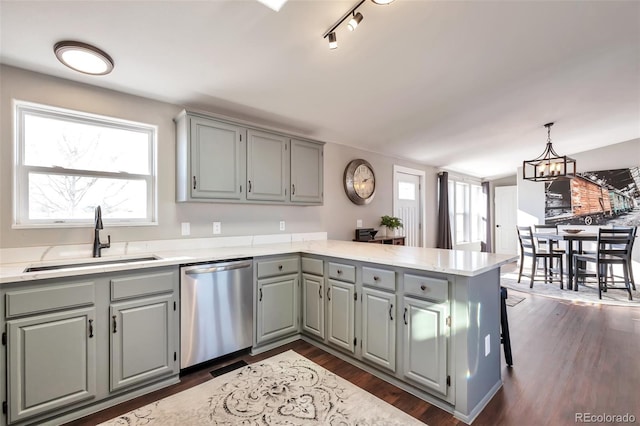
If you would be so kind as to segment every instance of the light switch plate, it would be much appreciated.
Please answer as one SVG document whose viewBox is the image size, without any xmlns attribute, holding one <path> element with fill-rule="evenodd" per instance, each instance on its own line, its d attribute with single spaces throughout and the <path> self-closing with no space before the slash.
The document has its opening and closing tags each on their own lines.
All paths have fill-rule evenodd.
<svg viewBox="0 0 640 426">
<path fill-rule="evenodd" d="M 216 235 L 221 234 L 221 222 L 213 222 L 213 234 Z"/>
<path fill-rule="evenodd" d="M 181 234 L 182 236 L 186 236 L 190 235 L 190 223 L 188 222 L 182 222 L 181 225 Z"/>
<path fill-rule="evenodd" d="M 357 219 L 356 229 L 357 228 L 362 228 L 363 224 L 363 223 L 362 219 Z"/>
<path fill-rule="evenodd" d="M 285 221 L 280 221 L 279 228 L 280 231 L 284 231 L 285 229 Z"/>
</svg>

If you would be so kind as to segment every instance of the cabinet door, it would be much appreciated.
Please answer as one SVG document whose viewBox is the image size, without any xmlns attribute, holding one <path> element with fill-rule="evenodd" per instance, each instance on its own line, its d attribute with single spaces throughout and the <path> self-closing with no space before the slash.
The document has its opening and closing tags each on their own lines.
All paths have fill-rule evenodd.
<svg viewBox="0 0 640 426">
<path fill-rule="evenodd" d="M 291 139 L 291 201 L 295 202 L 321 204 L 323 201 L 323 145 L 319 144 L 296 140 Z"/>
<path fill-rule="evenodd" d="M 249 130 L 247 136 L 247 199 L 253 200 L 276 201 L 286 201 L 286 194 L 288 167 L 288 139 L 283 136 L 253 130 Z"/>
<path fill-rule="evenodd" d="M 245 129 L 228 124 L 197 117 L 190 117 L 190 129 L 191 197 L 201 199 L 229 199 L 240 200 L 242 196 L 242 186 L 244 179 L 244 160 L 242 150 L 242 134 Z"/>
<path fill-rule="evenodd" d="M 94 398 L 96 394 L 96 365 L 95 308 L 80 309 L 7 321 L 8 342 L 7 347 L 8 405 L 8 416 L 9 424 L 15 422 L 84 400 Z"/>
<path fill-rule="evenodd" d="M 324 324 L 325 320 L 324 315 L 324 301 L 323 294 L 324 288 L 324 277 L 308 274 L 302 274 L 303 301 L 303 321 L 302 328 L 304 332 L 314 335 L 324 340 Z"/>
<path fill-rule="evenodd" d="M 287 275 L 289 276 L 276 277 L 262 280 L 258 280 L 257 323 L 257 342 L 258 344 L 281 337 L 297 333 L 299 321 L 298 318 L 298 308 L 299 304 L 298 295 L 298 290 L 299 282 L 298 275 Z"/>
<path fill-rule="evenodd" d="M 395 372 L 396 332 L 395 294 L 385 292 L 364 287 L 362 294 L 362 328 L 363 332 L 362 339 L 362 355 L 365 359 L 390 370 Z"/>
<path fill-rule="evenodd" d="M 448 315 L 448 303 L 434 303 L 405 296 L 403 313 L 404 329 L 404 352 L 403 372 L 406 377 L 417 383 L 446 395 L 447 391 L 446 379 L 447 375 L 447 330 L 446 319 Z"/>
<path fill-rule="evenodd" d="M 175 357 L 173 322 L 175 314 L 172 295 L 159 296 L 112 304 L 110 308 L 110 328 L 111 344 L 110 359 L 111 363 L 110 390 L 114 391 L 155 377 L 177 372 Z"/>
<path fill-rule="evenodd" d="M 328 342 L 352 353 L 355 353 L 355 332 L 354 327 L 355 313 L 355 299 L 354 301 L 355 288 L 354 284 L 328 279 L 327 284 L 327 304 L 328 308 L 327 312 L 328 316 L 327 322 Z"/>
</svg>

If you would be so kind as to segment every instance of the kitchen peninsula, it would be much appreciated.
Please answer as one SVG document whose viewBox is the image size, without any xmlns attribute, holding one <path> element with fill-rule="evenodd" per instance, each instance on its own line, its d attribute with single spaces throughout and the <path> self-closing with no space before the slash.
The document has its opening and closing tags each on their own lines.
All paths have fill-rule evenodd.
<svg viewBox="0 0 640 426">
<path fill-rule="evenodd" d="M 264 314 L 255 315 L 253 352 L 257 353 L 295 339 L 302 338 L 450 412 L 467 423 L 472 421 L 501 386 L 499 280 L 500 266 L 515 259 L 511 256 L 483 253 L 327 240 L 306 241 L 294 235 L 288 242 L 258 244 L 263 238 L 233 237 L 228 240 L 229 245 L 221 246 L 222 238 L 199 242 L 197 249 L 184 239 L 171 244 L 149 242 L 138 246 L 133 242 L 118 252 L 117 245 L 106 261 L 147 256 L 154 260 L 79 266 L 24 273 L 25 268 L 56 263 L 72 264 L 81 260 L 49 258 L 45 261 L 33 262 L 3 250 L 3 258 L 13 262 L 0 265 L 0 293 L 4 300 L 0 317 L 3 329 L 20 330 L 27 311 L 37 314 L 48 311 L 42 307 L 47 303 L 62 303 L 55 297 L 73 295 L 73 308 L 79 306 L 91 311 L 90 333 L 111 335 L 111 351 L 115 342 L 116 330 L 127 325 L 114 322 L 119 309 L 129 309 L 144 295 L 146 306 L 175 306 L 178 298 L 177 270 L 180 265 L 229 259 L 254 258 L 254 310 Z M 24 366 L 7 368 L 9 384 L 1 383 L 2 401 L 8 401 L 10 425 L 57 420 L 69 420 L 177 381 L 179 361 L 174 356 L 179 339 L 177 315 L 168 308 L 169 363 L 154 376 L 136 377 L 136 384 L 114 376 L 117 365 L 100 367 L 92 380 L 110 382 L 97 397 L 89 390 L 75 401 L 62 401 L 62 405 L 54 406 L 42 394 L 39 407 L 25 407 L 29 400 L 15 402 L 17 392 L 28 390 Z M 301 306 L 291 311 L 300 313 L 290 334 L 260 340 L 261 319 L 268 308 L 262 301 L 260 264 L 278 265 L 281 259 L 294 260 L 299 267 L 293 274 L 299 287 L 293 299 Z M 20 332 L 14 340 L 9 336 L 8 356 L 0 359 L 3 367 L 17 361 L 27 347 L 11 348 L 12 344 L 22 345 Z M 109 336 L 98 337 L 97 359 L 108 365 L 109 360 L 100 354 L 100 346 L 109 353 Z M 155 277 L 153 281 L 140 281 L 142 274 Z M 336 320 L 346 316 L 348 321 L 337 327 Z M 48 299 L 40 300 L 36 297 L 41 290 Z M 379 336 L 387 339 L 380 345 Z M 66 292 L 69 285 L 74 292 Z"/>
</svg>

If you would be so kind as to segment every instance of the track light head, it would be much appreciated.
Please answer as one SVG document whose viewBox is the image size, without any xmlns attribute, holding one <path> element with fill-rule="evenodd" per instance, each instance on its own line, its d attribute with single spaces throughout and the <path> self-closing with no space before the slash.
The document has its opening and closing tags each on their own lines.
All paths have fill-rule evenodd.
<svg viewBox="0 0 640 426">
<path fill-rule="evenodd" d="M 335 49 L 338 47 L 337 42 L 337 38 L 335 32 L 332 32 L 328 34 L 329 44 L 329 48 L 331 49 Z"/>
<path fill-rule="evenodd" d="M 354 31 L 362 20 L 363 19 L 363 15 L 359 12 L 355 13 L 354 13 L 353 17 L 350 19 L 347 26 L 350 31 Z"/>
</svg>

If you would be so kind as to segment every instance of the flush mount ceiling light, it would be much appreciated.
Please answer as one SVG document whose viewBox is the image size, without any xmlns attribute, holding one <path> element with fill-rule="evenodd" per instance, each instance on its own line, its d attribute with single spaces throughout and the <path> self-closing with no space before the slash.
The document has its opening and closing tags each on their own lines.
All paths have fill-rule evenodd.
<svg viewBox="0 0 640 426">
<path fill-rule="evenodd" d="M 363 19 L 363 15 L 359 12 L 356 13 L 357 10 L 366 0 L 361 0 L 349 10 L 333 25 L 323 34 L 323 38 L 328 38 L 330 49 L 337 49 L 337 37 L 335 31 L 347 18 L 351 17 L 347 24 L 349 31 L 354 31 Z M 395 0 L 372 0 L 373 3 L 381 5 L 387 5 Z"/>
<path fill-rule="evenodd" d="M 104 75 L 110 73 L 114 67 L 114 63 L 111 57 L 103 51 L 91 45 L 85 43 L 74 41 L 62 41 L 54 44 L 54 52 L 59 61 L 68 67 L 82 73 L 93 75 Z"/>
<path fill-rule="evenodd" d="M 548 136 L 546 148 L 540 156 L 533 160 L 523 161 L 523 179 L 534 181 L 552 181 L 561 178 L 571 178 L 576 176 L 576 161 L 566 156 L 561 156 L 556 153 L 552 145 L 550 135 L 550 129 L 554 122 L 543 125 L 547 128 Z"/>
</svg>

